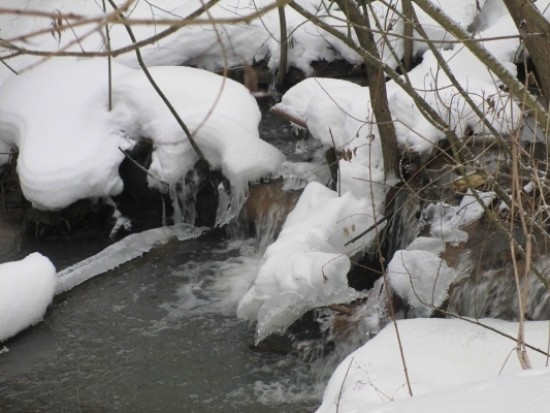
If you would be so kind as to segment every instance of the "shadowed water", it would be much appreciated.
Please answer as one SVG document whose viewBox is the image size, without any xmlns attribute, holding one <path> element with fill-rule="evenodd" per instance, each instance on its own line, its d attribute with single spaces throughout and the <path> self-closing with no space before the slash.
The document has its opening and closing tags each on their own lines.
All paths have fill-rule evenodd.
<svg viewBox="0 0 550 413">
<path fill-rule="evenodd" d="M 58 297 L 46 316 L 45 321 L 4 344 L 10 350 L 0 355 L 0 412 L 306 412 L 314 410 L 319 403 L 323 385 L 319 383 L 307 364 L 295 356 L 256 351 L 252 348 L 253 332 L 249 326 L 234 316 L 238 300 L 254 277 L 259 260 L 250 240 L 229 242 L 210 235 L 193 241 L 170 243 L 116 270 L 92 280 Z"/>
<path fill-rule="evenodd" d="M 229 241 L 218 235 L 205 235 L 196 240 L 169 243 L 115 270 L 95 278 L 57 297 L 42 322 L 0 346 L 0 413 L 25 412 L 57 413 L 68 412 L 243 412 L 311 412 L 319 405 L 323 388 L 331 368 L 317 369 L 295 356 L 255 350 L 252 346 L 254 339 L 254 329 L 235 316 L 236 305 L 256 275 L 260 256 L 256 247 L 262 240 Z M 43 242 L 21 235 L 21 220 L 0 222 L 0 263 L 19 259 L 36 250 L 50 258 L 59 270 L 95 254 L 107 246 L 106 239 L 88 239 L 75 242 Z M 292 155 L 295 142 L 287 124 L 266 112 L 260 128 L 262 137 L 277 146 L 288 155 Z"/>
</svg>

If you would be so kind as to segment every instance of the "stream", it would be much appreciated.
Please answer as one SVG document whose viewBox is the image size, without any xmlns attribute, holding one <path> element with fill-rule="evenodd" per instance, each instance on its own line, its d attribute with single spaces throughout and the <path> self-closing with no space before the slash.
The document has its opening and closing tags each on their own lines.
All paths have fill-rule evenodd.
<svg viewBox="0 0 550 413">
<path fill-rule="evenodd" d="M 43 321 L 0 346 L 0 412 L 198 412 L 312 412 L 319 405 L 323 390 L 336 360 L 305 361 L 296 355 L 258 350 L 253 346 L 254 328 L 236 317 L 235 312 L 238 302 L 255 277 L 262 253 L 257 238 L 230 238 L 215 231 L 195 239 L 182 242 L 173 241 L 56 297 Z M 101 240 L 80 240 L 72 243 L 39 241 L 21 234 L 19 223 L 4 219 L 0 224 L 0 262 L 19 259 L 31 252 L 38 251 L 49 257 L 59 270 L 98 252 L 107 245 Z M 262 126 L 263 135 L 287 153 L 292 145 L 288 126 L 267 115 Z"/>
<path fill-rule="evenodd" d="M 6 343 L 9 350 L 0 356 L 0 411 L 5 412 L 246 412 L 300 412 L 313 411 L 319 402 L 323 386 L 307 363 L 295 356 L 259 351 L 253 348 L 253 329 L 235 316 L 236 305 L 255 275 L 259 260 L 253 240 L 230 241 L 207 235 L 196 240 L 170 243 L 146 255 L 57 297 L 43 322 Z"/>
</svg>

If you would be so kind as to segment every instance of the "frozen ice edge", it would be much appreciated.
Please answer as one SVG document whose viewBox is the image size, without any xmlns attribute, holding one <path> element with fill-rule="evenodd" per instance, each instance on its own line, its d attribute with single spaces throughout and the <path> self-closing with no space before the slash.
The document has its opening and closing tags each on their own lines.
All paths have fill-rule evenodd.
<svg viewBox="0 0 550 413">
<path fill-rule="evenodd" d="M 207 229 L 203 227 L 194 227 L 188 224 L 180 223 L 172 226 L 162 227 L 144 231 L 140 233 L 132 234 L 113 244 L 103 250 L 97 254 L 79 262 L 61 271 L 56 274 L 56 283 L 55 294 L 57 295 L 66 292 L 96 276 L 116 268 L 123 264 L 140 256 L 154 248 L 164 244 L 174 238 L 179 241 L 183 241 L 197 238 Z"/>
</svg>

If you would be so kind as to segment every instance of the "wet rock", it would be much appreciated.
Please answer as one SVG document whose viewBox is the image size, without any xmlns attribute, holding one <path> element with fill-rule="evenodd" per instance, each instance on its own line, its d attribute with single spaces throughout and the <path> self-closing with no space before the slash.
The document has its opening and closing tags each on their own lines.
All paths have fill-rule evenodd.
<svg viewBox="0 0 550 413">
<path fill-rule="evenodd" d="M 112 206 L 108 205 L 101 201 L 88 200 L 79 201 L 60 211 L 43 211 L 30 207 L 26 212 L 24 222 L 24 231 L 39 239 L 62 239 L 73 240 L 92 237 L 102 236 L 106 236 L 112 224 L 111 218 L 113 210 Z"/>
<path fill-rule="evenodd" d="M 329 77 L 342 79 L 352 81 L 359 84 L 366 85 L 366 71 L 363 65 L 352 64 L 345 60 L 341 59 L 328 62 L 324 60 L 315 61 L 310 64 L 312 72 L 309 76 L 322 77 Z M 258 84 L 261 89 L 268 90 L 275 81 L 275 76 L 268 67 L 266 59 L 253 63 L 252 67 L 256 73 Z M 301 70 L 291 65 L 286 73 L 283 88 L 278 92 L 282 93 L 306 78 L 306 74 Z M 245 73 L 245 65 L 227 69 L 228 78 L 244 83 Z M 224 72 L 220 71 L 218 73 L 222 74 Z"/>
<path fill-rule="evenodd" d="M 300 195 L 301 191 L 283 190 L 283 179 L 262 182 L 251 186 L 249 190 L 249 195 L 242 208 L 238 219 L 242 226 L 243 222 L 248 228 L 249 234 L 254 234 L 259 238 L 264 238 L 263 242 L 267 243 L 274 240 L 280 231 L 288 214 L 292 211 L 296 204 Z"/>
<path fill-rule="evenodd" d="M 121 214 L 129 218 L 132 223 L 132 230 L 137 232 L 163 225 L 163 214 L 171 214 L 171 202 L 168 194 L 155 189 L 150 188 L 147 182 L 147 170 L 151 163 L 153 147 L 152 139 L 141 139 L 136 144 L 134 148 L 128 152 L 125 158 L 119 168 L 119 173 L 124 183 L 124 188 L 121 194 L 113 198 Z"/>
<path fill-rule="evenodd" d="M 490 317 L 514 320 L 519 319 L 518 292 L 516 282 L 514 264 L 515 259 L 521 292 L 524 296 L 524 314 L 530 320 L 544 320 L 550 318 L 550 290 L 541 279 L 549 281 L 550 267 L 550 258 L 547 254 L 547 246 L 543 236 L 536 237 L 540 242 L 534 245 L 531 258 L 533 263 L 530 271 L 526 271 L 527 260 L 517 251 L 512 251 L 509 238 L 490 221 L 486 220 L 477 222 L 465 229 L 469 236 L 468 241 L 463 245 L 448 248 L 442 257 L 458 270 L 458 275 L 450 291 L 448 304 L 446 311 L 457 315 L 477 318 Z M 525 242 L 522 231 L 516 227 L 513 232 L 519 243 L 525 247 Z"/>
</svg>

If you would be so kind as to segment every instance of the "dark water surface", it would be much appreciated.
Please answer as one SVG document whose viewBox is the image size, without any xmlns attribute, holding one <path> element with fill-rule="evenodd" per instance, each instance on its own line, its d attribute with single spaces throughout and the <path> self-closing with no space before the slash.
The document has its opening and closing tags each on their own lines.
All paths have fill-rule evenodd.
<svg viewBox="0 0 550 413">
<path fill-rule="evenodd" d="M 56 298 L 42 322 L 0 346 L 0 413 L 145 412 L 235 412 L 250 413 L 312 412 L 318 406 L 324 385 L 309 364 L 294 356 L 260 351 L 253 348 L 254 329 L 234 315 L 238 300 L 245 293 L 257 272 L 259 256 L 253 240 L 229 241 L 217 235 L 206 235 L 197 240 L 169 243 L 109 273 L 99 276 Z M 95 254 L 107 246 L 107 240 L 92 238 L 75 242 L 41 242 L 21 234 L 21 220 L 2 220 L 0 224 L 0 263 L 19 259 L 36 250 L 50 258 L 58 270 Z M 291 156 L 295 143 L 287 124 L 266 113 L 261 125 L 261 136 Z M 270 105 L 264 102 L 263 112 Z"/>
<path fill-rule="evenodd" d="M 321 387 L 305 362 L 294 356 L 258 351 L 252 348 L 253 330 L 235 316 L 236 304 L 254 277 L 259 261 L 250 240 L 232 242 L 212 236 L 203 236 L 199 240 L 170 243 L 140 258 L 57 297 L 42 323 L 28 330 L 5 344 L 9 351 L 0 354 L 0 412 L 312 412 L 319 403 Z"/>
</svg>

